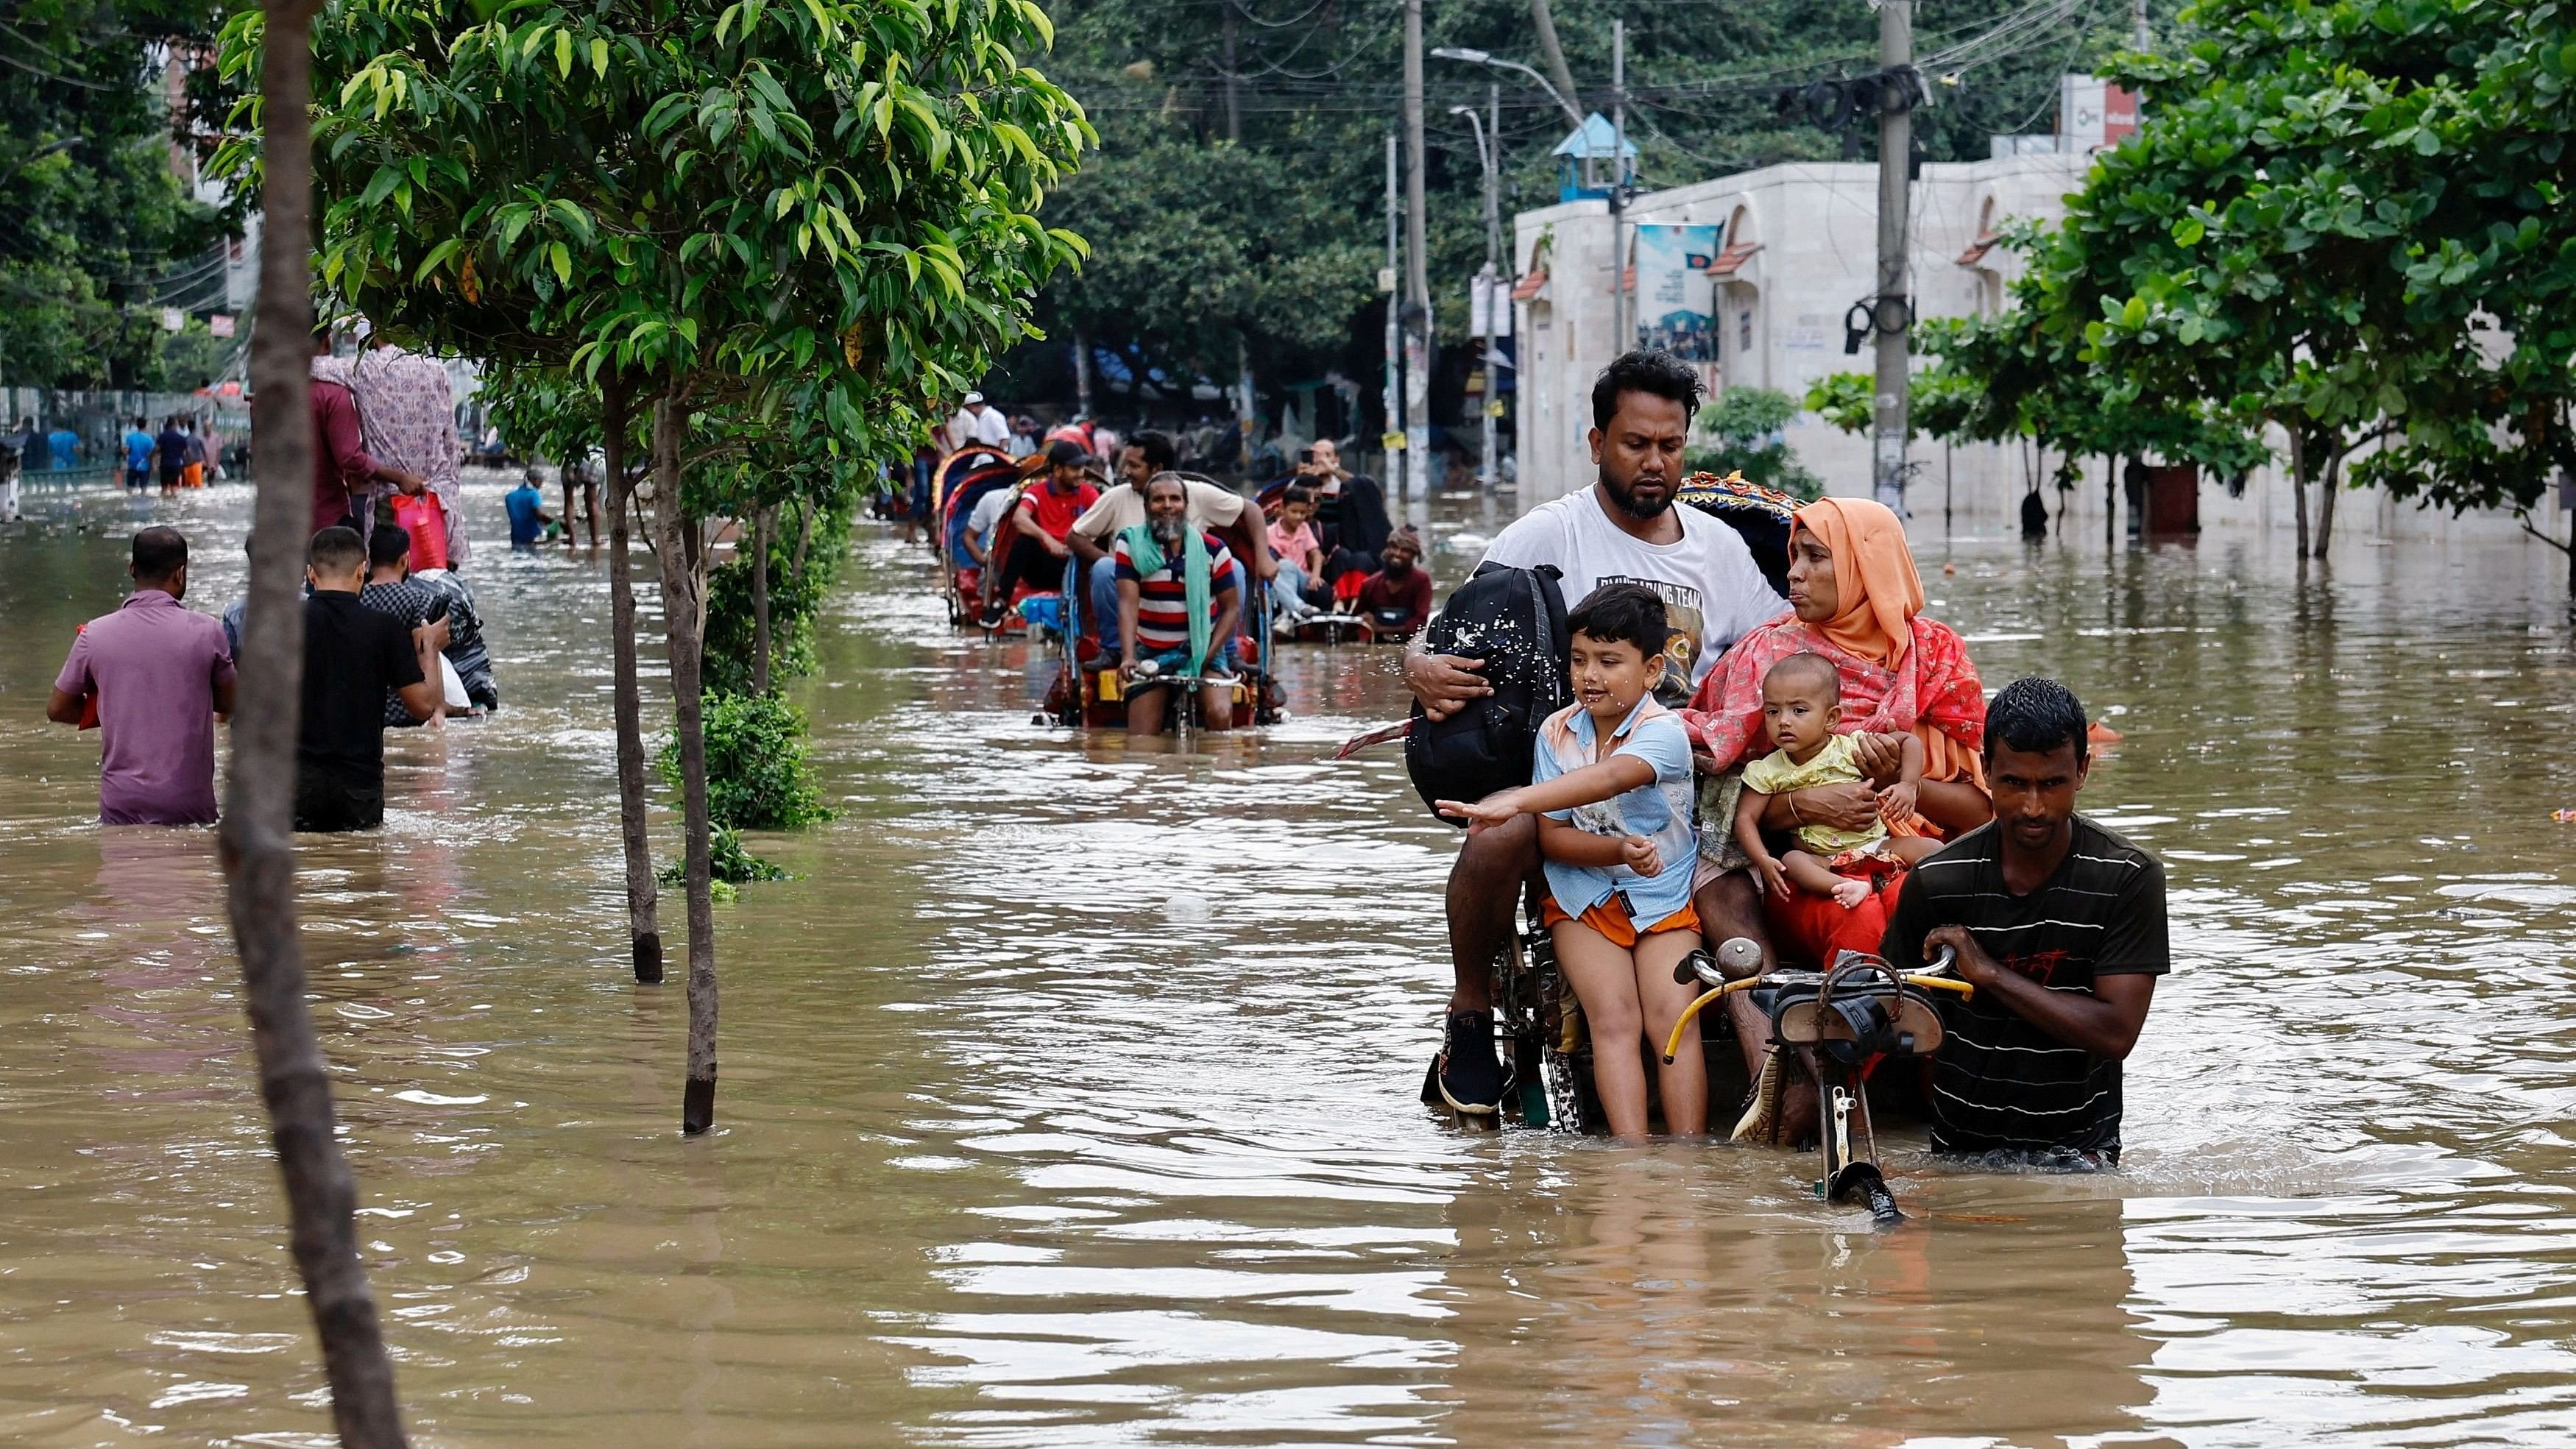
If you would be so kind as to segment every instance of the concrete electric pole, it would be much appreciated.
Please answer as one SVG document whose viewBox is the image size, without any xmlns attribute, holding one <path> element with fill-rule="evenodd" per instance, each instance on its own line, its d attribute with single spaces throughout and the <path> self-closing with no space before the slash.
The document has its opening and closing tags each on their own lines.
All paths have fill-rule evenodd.
<svg viewBox="0 0 2576 1449">
<path fill-rule="evenodd" d="M 1385 298 L 1382 450 L 1386 453 L 1385 482 L 1401 488 L 1400 451 L 1403 424 L 1401 311 L 1402 285 L 1400 238 L 1399 142 L 1392 131 L 1386 136 L 1385 171 L 1386 265 L 1381 272 L 1380 289 Z"/>
<path fill-rule="evenodd" d="M 1483 172 L 1487 259 L 1474 280 L 1471 296 L 1471 322 L 1480 347 L 1485 382 L 1482 396 L 1480 469 L 1483 487 L 1491 491 L 1500 479 L 1496 424 L 1499 413 L 1499 357 L 1495 342 L 1507 296 L 1500 267 L 1501 241 L 1498 194 L 1499 82 L 1490 83 L 1487 115 L 1481 118 L 1472 106 L 1451 107 L 1451 114 L 1466 118 L 1473 131 Z"/>
<path fill-rule="evenodd" d="M 1624 214 L 1627 188 L 1624 130 L 1624 19 L 1613 19 L 1612 147 L 1611 167 L 1612 183 L 1608 201 L 1614 247 L 1611 270 L 1614 295 L 1612 349 L 1615 356 L 1636 346 L 1629 308 L 1629 246 Z"/>
<path fill-rule="evenodd" d="M 1911 147 L 1911 110 L 1916 97 L 1911 77 L 1911 0 L 1876 0 L 1879 13 L 1880 96 L 1877 290 L 1870 307 L 1875 346 L 1873 479 L 1875 499 L 1902 514 L 1907 476 L 1907 442 L 1910 377 L 1910 307 L 1908 295 L 1909 176 Z"/>
<path fill-rule="evenodd" d="M 1405 445 L 1404 496 L 1426 497 L 1429 489 L 1429 420 L 1430 348 L 1432 325 L 1428 280 L 1424 108 L 1425 79 L 1421 0 L 1405 0 L 1403 77 L 1406 150 L 1405 207 L 1406 262 L 1403 280 Z"/>
</svg>

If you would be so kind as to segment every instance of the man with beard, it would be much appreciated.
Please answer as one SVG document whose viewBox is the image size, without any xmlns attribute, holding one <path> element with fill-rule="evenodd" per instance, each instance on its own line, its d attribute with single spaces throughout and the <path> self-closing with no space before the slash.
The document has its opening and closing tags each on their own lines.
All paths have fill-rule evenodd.
<svg viewBox="0 0 2576 1449">
<path fill-rule="evenodd" d="M 1419 567 L 1421 541 L 1408 526 L 1397 530 L 1381 553 L 1381 568 L 1366 579 L 1356 598 L 1356 610 L 1374 633 L 1386 636 L 1408 636 L 1419 632 L 1427 623 L 1432 611 L 1432 586 L 1428 571 Z"/>
<path fill-rule="evenodd" d="M 1559 570 L 1564 598 L 1577 600 L 1612 582 L 1642 584 L 1665 602 L 1669 631 L 1656 697 L 1669 709 L 1686 705 L 1700 678 L 1739 635 L 1781 613 L 1784 607 L 1735 529 L 1693 508 L 1674 508 L 1691 417 L 1702 398 L 1702 383 L 1691 366 L 1663 352 L 1639 350 L 1624 354 L 1603 371 L 1592 393 L 1594 424 L 1588 439 L 1599 472 L 1594 486 L 1535 507 L 1496 537 L 1483 562 L 1525 568 L 1548 564 Z M 1491 964 L 1509 936 L 1523 882 L 1540 867 L 1535 818 L 1524 816 L 1510 825 L 1466 837 L 1449 879 L 1445 904 L 1454 980 L 1436 1078 L 1441 1096 L 1462 1115 L 1496 1115 L 1505 1082 L 1493 1044 Z M 1488 692 L 1476 659 L 1427 654 L 1418 638 L 1406 648 L 1406 683 L 1431 718 L 1441 720 Z"/>
<path fill-rule="evenodd" d="M 1144 429 L 1123 445 L 1117 463 L 1118 483 L 1104 492 L 1076 521 L 1065 541 L 1087 570 L 1087 606 L 1104 651 L 1120 650 L 1118 598 L 1112 547 L 1121 533 L 1147 521 L 1143 492 L 1149 481 L 1176 468 L 1177 444 L 1167 433 Z M 1261 512 L 1239 493 L 1188 474 L 1173 474 L 1184 481 L 1188 521 L 1194 529 L 1220 537 L 1234 561 L 1231 580 L 1239 599 L 1247 597 L 1251 579 L 1272 577 L 1271 561 L 1260 530 Z"/>
<path fill-rule="evenodd" d="M 1122 644 L 1120 678 L 1125 688 L 1130 735 L 1157 735 L 1164 731 L 1174 676 L 1200 677 L 1219 667 L 1241 607 L 1231 560 L 1222 541 L 1189 522 L 1186 482 L 1176 473 L 1154 475 L 1142 489 L 1147 520 L 1118 534 L 1113 551 Z M 1227 730 L 1232 722 L 1230 685 L 1211 682 L 1200 687 L 1201 725 L 1208 730 Z"/>
</svg>

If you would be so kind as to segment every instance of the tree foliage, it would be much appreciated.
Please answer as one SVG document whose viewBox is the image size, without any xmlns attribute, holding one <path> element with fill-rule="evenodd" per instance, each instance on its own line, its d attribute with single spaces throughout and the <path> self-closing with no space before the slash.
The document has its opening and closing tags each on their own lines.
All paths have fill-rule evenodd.
<svg viewBox="0 0 2576 1449">
<path fill-rule="evenodd" d="M 1748 481 L 1781 490 L 1806 500 L 1822 496 L 1822 481 L 1798 459 L 1787 443 L 1783 431 L 1799 410 L 1799 402 L 1786 393 L 1743 385 L 1726 389 L 1699 417 L 1694 427 L 1711 442 L 1691 449 L 1686 457 L 1690 469 L 1721 474 L 1739 473 Z"/>
<path fill-rule="evenodd" d="M 170 51 L 203 45 L 212 36 L 221 8 L 198 0 L 128 0 L 97 6 L 38 0 L 11 8 L 4 37 L 12 59 L 0 69 L 0 199 L 9 220 L 0 229 L 0 378 L 15 386 L 175 389 L 202 386 L 213 372 L 202 325 L 175 337 L 160 326 L 164 304 L 193 310 L 222 295 L 221 246 L 232 230 L 217 208 L 194 200 L 172 171 L 172 148 L 188 115 L 175 116 L 162 86 Z M 189 95 L 211 94 L 202 82 Z"/>
<path fill-rule="evenodd" d="M 322 278 L 353 308 L 444 350 L 700 385 L 702 402 L 758 395 L 756 418 L 816 417 L 827 452 L 878 459 L 909 449 L 919 399 L 949 389 L 1026 332 L 1024 293 L 1081 250 L 1076 238 L 1038 222 L 1037 205 L 1091 134 L 1070 99 L 1019 58 L 1046 45 L 1049 24 L 1032 0 L 925 6 L 651 0 L 579 8 L 463 0 L 354 0 L 332 9 L 316 36 L 316 184 L 327 200 Z M 259 19 L 251 13 L 228 28 L 228 55 L 237 65 L 255 54 Z"/>
<path fill-rule="evenodd" d="M 2247 430 L 2267 420 L 2288 432 L 2298 481 L 2333 480 L 2349 455 L 2351 480 L 2447 507 L 2531 507 L 2555 470 L 2576 461 L 2568 436 L 2576 354 L 2576 209 L 2568 205 L 2567 148 L 2576 41 L 2567 5 L 2496 0 L 2296 0 L 2288 5 L 2209 0 L 2184 14 L 2199 36 L 2176 52 L 2121 58 L 2112 73 L 2144 90 L 2147 122 L 2140 136 L 2100 159 L 2060 226 L 2019 237 L 2031 260 L 2011 315 L 1970 334 L 1954 355 L 1992 394 L 1995 409 L 2064 415 L 2129 413 L 2128 432 Z"/>
<path fill-rule="evenodd" d="M 1101 134 L 1101 157 L 1070 180 L 1051 215 L 1093 242 L 1093 259 L 1049 283 L 1039 298 L 1049 342 L 1015 351 L 997 388 L 1068 393 L 1068 337 L 1077 327 L 1141 378 L 1162 373 L 1165 395 L 1194 381 L 1233 382 L 1238 336 L 1265 384 L 1377 375 L 1384 314 L 1374 275 L 1384 263 L 1384 142 L 1401 121 L 1401 8 L 1261 4 L 1248 0 L 1064 0 L 1051 8 L 1061 30 L 1056 75 L 1079 94 Z M 1641 148 L 1641 184 L 1667 187 L 1779 161 L 1874 157 L 1875 128 L 1826 131 L 1780 109 L 1784 93 L 1818 78 L 1874 71 L 1876 17 L 1852 0 L 1749 0 L 1643 8 L 1607 0 L 1556 0 L 1554 18 L 1584 107 L 1609 110 L 1612 18 L 1627 17 L 1630 140 Z M 1458 355 L 1435 387 L 1435 415 L 1451 416 L 1467 362 L 1467 281 L 1485 258 L 1481 165 L 1469 123 L 1450 108 L 1485 110 L 1490 72 L 1432 59 L 1426 94 L 1429 267 L 1438 340 Z M 1930 160 L 1983 158 L 1989 133 L 2048 128 L 2059 72 L 2109 55 L 2125 32 L 2126 7 L 2092 7 L 2036 28 L 1990 60 L 1950 68 L 1936 108 L 1918 117 Z M 1502 214 L 1556 203 L 1559 165 L 1549 154 L 1569 124 L 1544 93 L 1505 75 L 1500 92 Z M 1466 0 L 1425 9 L 1426 45 L 1471 47 L 1545 68 L 1526 0 Z M 1918 0 L 1915 22 L 1928 54 L 1992 28 L 1998 8 L 1986 0 Z"/>
</svg>

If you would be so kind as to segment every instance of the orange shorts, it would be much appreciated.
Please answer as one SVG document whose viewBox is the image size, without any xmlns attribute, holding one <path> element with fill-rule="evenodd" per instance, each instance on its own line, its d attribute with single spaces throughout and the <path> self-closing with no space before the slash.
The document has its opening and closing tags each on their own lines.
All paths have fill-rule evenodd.
<svg viewBox="0 0 2576 1449">
<path fill-rule="evenodd" d="M 182 470 L 182 486 L 189 488 L 202 488 L 205 484 L 205 465 L 201 463 L 192 463 L 184 466 Z"/>
<path fill-rule="evenodd" d="M 1633 948 L 1641 936 L 1618 894 L 1614 893 L 1576 917 L 1566 913 L 1551 895 L 1542 901 L 1542 926 L 1551 927 L 1561 922 L 1578 921 L 1622 948 Z M 1680 930 L 1699 932 L 1701 925 L 1694 904 L 1686 902 L 1681 909 L 1649 926 L 1642 934 L 1650 935 Z"/>
</svg>

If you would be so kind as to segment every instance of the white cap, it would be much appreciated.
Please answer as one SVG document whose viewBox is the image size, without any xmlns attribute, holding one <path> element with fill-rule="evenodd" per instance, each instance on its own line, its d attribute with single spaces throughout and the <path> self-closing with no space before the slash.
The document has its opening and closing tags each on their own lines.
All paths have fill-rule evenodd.
<svg viewBox="0 0 2576 1449">
<path fill-rule="evenodd" d="M 970 405 L 982 403 L 986 400 L 981 392 L 970 391 L 963 399 L 963 404 Z"/>
</svg>

